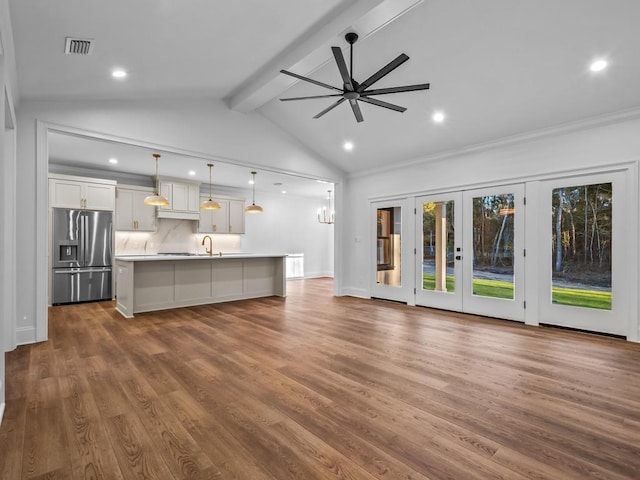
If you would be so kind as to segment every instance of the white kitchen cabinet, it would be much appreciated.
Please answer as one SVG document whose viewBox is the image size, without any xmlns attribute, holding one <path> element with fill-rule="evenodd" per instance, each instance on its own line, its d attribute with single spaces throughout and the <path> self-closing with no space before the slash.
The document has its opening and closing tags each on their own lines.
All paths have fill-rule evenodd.
<svg viewBox="0 0 640 480">
<path fill-rule="evenodd" d="M 148 196 L 154 194 L 155 190 L 150 188 L 131 186 L 118 186 L 116 192 L 115 231 L 141 231 L 152 232 L 156 231 L 156 207 L 144 204 L 144 199 Z"/>
<path fill-rule="evenodd" d="M 225 233 L 244 234 L 244 200 L 225 197 L 214 197 L 213 199 L 219 203 L 222 208 L 214 210 L 200 210 L 200 218 L 198 228 L 198 232 L 203 233 L 213 233 L 220 234 Z M 201 201 L 208 200 L 209 195 L 202 195 Z"/>
<path fill-rule="evenodd" d="M 229 233 L 241 234 L 245 233 L 245 200 L 239 200 L 229 199 Z"/>
<path fill-rule="evenodd" d="M 220 204 L 220 209 L 213 210 L 201 209 L 200 212 L 198 228 L 198 232 L 203 233 L 228 233 L 228 201 L 217 198 L 214 199 Z M 210 198 L 207 196 L 201 196 L 201 201 L 205 201 Z"/>
<path fill-rule="evenodd" d="M 66 208 L 96 210 L 114 211 L 115 207 L 115 181 L 63 175 L 49 175 L 49 199 L 50 207 L 57 208 Z"/>
<path fill-rule="evenodd" d="M 159 206 L 157 213 L 158 218 L 169 218 L 180 219 L 199 220 L 200 216 L 199 201 L 199 184 L 170 179 L 164 179 L 160 178 L 159 187 L 160 194 L 169 200 L 169 206 Z"/>
</svg>

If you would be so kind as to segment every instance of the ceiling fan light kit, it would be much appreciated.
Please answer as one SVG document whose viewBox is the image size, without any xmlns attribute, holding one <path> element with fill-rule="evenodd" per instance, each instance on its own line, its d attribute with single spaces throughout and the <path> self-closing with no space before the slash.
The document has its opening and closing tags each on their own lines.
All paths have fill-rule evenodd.
<svg viewBox="0 0 640 480">
<path fill-rule="evenodd" d="M 353 44 L 358 40 L 358 35 L 352 31 L 345 35 L 345 39 L 350 46 L 350 64 L 348 69 L 340 47 L 331 47 L 334 58 L 343 81 L 343 88 L 338 88 L 313 79 L 284 70 L 279 72 L 293 77 L 340 93 L 321 95 L 298 97 L 282 98 L 281 101 L 304 100 L 322 98 L 340 97 L 333 103 L 312 118 L 316 119 L 321 117 L 345 101 L 349 102 L 357 122 L 363 122 L 364 120 L 358 101 L 400 112 L 406 111 L 405 107 L 399 106 L 370 97 L 374 96 L 429 89 L 429 83 L 376 89 L 368 89 L 375 83 L 390 73 L 409 59 L 407 55 L 403 53 L 390 62 L 361 83 L 356 82 L 353 78 Z"/>
</svg>

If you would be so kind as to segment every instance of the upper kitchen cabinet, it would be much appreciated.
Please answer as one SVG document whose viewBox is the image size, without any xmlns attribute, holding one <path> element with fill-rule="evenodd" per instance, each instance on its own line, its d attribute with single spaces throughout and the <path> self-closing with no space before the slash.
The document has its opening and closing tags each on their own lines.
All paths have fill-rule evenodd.
<svg viewBox="0 0 640 480">
<path fill-rule="evenodd" d="M 50 207 L 57 208 L 64 208 L 115 211 L 115 190 L 116 182 L 114 181 L 56 174 L 49 174 L 49 199 Z"/>
<path fill-rule="evenodd" d="M 245 234 L 245 203 L 244 199 L 240 200 L 230 199 L 229 202 L 229 233 Z"/>
<path fill-rule="evenodd" d="M 169 218 L 178 219 L 199 220 L 200 216 L 199 201 L 199 183 L 194 183 L 171 179 L 161 178 L 159 182 L 159 188 L 160 194 L 169 200 L 169 205 L 158 207 L 157 214 L 158 218 Z"/>
<path fill-rule="evenodd" d="M 116 190 L 116 198 L 115 231 L 139 231 L 152 232 L 156 231 L 156 207 L 144 204 L 144 199 L 148 196 L 154 194 L 154 189 L 150 188 L 133 186 L 118 186 Z"/>
<path fill-rule="evenodd" d="M 244 212 L 244 207 L 245 203 L 244 199 L 238 199 L 226 197 L 213 197 L 220 205 L 221 209 L 211 210 L 201 210 L 198 228 L 198 232 L 203 233 L 214 233 L 218 234 L 227 233 L 241 234 L 245 233 Z M 201 202 L 209 199 L 208 195 L 202 195 Z"/>
</svg>

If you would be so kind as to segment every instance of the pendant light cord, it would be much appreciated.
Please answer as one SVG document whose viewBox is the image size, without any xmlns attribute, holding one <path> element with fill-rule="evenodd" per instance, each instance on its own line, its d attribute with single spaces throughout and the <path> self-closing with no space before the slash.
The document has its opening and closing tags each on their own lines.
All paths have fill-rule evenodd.
<svg viewBox="0 0 640 480">
<path fill-rule="evenodd" d="M 252 204 L 255 205 L 255 176 L 256 172 L 250 172 L 252 173 L 253 185 L 252 184 L 253 189 Z"/>
<path fill-rule="evenodd" d="M 208 166 L 210 170 L 210 180 L 209 184 L 210 188 L 210 194 L 209 199 L 211 202 L 212 198 L 212 169 L 214 165 L 212 164 L 208 164 Z"/>
<path fill-rule="evenodd" d="M 155 176 L 155 185 L 156 195 L 159 195 L 159 187 L 158 164 L 158 160 L 161 156 L 158 154 L 153 154 L 153 155 L 155 159 L 155 171 L 156 169 Z"/>
</svg>

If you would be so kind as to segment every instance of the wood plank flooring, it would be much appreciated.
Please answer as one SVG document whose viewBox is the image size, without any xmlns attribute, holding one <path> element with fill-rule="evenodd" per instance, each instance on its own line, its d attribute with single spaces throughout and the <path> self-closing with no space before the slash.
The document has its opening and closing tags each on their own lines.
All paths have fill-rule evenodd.
<svg viewBox="0 0 640 480">
<path fill-rule="evenodd" d="M 287 299 L 274 297 L 137 315 L 129 321 L 116 313 L 112 302 L 50 308 L 50 341 L 21 347 L 7 354 L 7 406 L 0 432 L 0 476 L 3 480 L 34 479 L 240 479 L 244 480 L 327 479 L 461 480 L 472 479 L 640 479 L 640 345 L 621 340 L 444 312 L 380 301 L 333 297 L 330 279 L 290 281 Z"/>
</svg>

